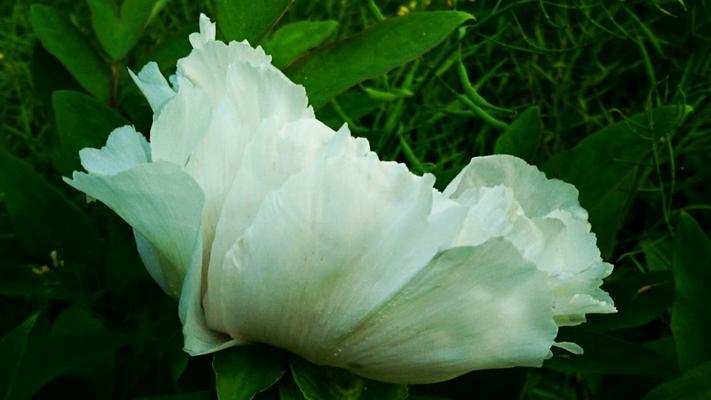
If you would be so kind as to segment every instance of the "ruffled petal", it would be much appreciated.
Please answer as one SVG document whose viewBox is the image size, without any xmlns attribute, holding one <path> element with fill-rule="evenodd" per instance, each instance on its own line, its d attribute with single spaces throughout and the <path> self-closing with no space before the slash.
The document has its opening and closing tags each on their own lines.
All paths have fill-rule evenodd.
<svg viewBox="0 0 711 400">
<path fill-rule="evenodd" d="M 149 62 L 143 67 L 137 75 L 129 69 L 129 74 L 134 82 L 139 88 L 148 101 L 150 106 L 154 113 L 154 118 L 159 114 L 164 104 L 172 99 L 176 94 L 160 71 L 157 63 L 153 62 Z"/>
<path fill-rule="evenodd" d="M 587 213 L 579 204 L 577 199 L 578 191 L 571 185 L 554 179 L 548 180 L 543 173 L 518 158 L 503 155 L 474 158 L 445 190 L 445 195 L 470 208 L 463 228 L 450 246 L 475 245 L 496 237 L 506 238 L 523 254 L 525 259 L 535 264 L 538 269 L 547 273 L 552 278 L 550 291 L 554 294 L 554 315 L 559 325 L 574 325 L 585 321 L 585 313 L 608 313 L 616 311 L 611 298 L 600 287 L 603 279 L 611 273 L 612 265 L 603 262 L 596 244 L 596 239 L 587 220 Z"/>
<path fill-rule="evenodd" d="M 210 325 L 215 327 L 210 316 L 219 315 L 225 329 L 231 336 L 267 343 L 288 349 L 313 360 L 321 360 L 335 351 L 341 341 L 375 310 L 382 306 L 428 263 L 444 243 L 458 231 L 464 208 L 453 207 L 431 215 L 433 176 L 416 177 L 402 164 L 380 162 L 373 153 L 359 156 L 343 152 L 350 141 L 343 135 L 334 139 L 318 159 L 290 178 L 278 189 L 265 197 L 251 226 L 230 250 L 221 269 L 212 269 L 204 304 Z"/>
<path fill-rule="evenodd" d="M 413 383 L 428 383 L 446 380 L 473 370 L 503 368 L 518 366 L 540 366 L 548 354 L 558 329 L 552 318 L 551 294 L 547 287 L 548 277 L 524 259 L 512 245 L 503 239 L 494 239 L 478 246 L 454 248 L 441 253 L 416 275 L 389 301 L 344 340 L 327 362 L 348 368 L 363 376 L 390 382 Z"/>
<path fill-rule="evenodd" d="M 145 241 L 141 253 L 151 274 L 165 292 L 178 298 L 186 271 L 191 265 L 199 235 L 203 202 L 202 190 L 189 175 L 176 165 L 164 162 L 149 163 L 145 142 L 134 129 L 124 127 L 113 132 L 106 146 L 100 150 L 86 149 L 82 151 L 82 163 L 89 173 L 74 172 L 71 179 L 64 178 L 68 184 L 105 204 L 125 220 Z"/>
<path fill-rule="evenodd" d="M 317 120 L 302 119 L 270 134 L 259 135 L 245 150 L 245 158 L 227 197 L 221 214 L 212 248 L 208 274 L 209 295 L 205 297 L 206 304 L 222 298 L 222 268 L 226 267 L 223 262 L 227 252 L 252 224 L 257 213 L 266 196 L 281 187 L 287 179 L 296 174 L 312 163 L 322 153 L 327 153 L 331 156 L 346 155 L 353 157 L 364 157 L 369 151 L 367 140 L 351 138 L 345 125 L 337 134 Z M 206 307 L 211 325 L 225 332 L 223 317 L 219 307 Z"/>
<path fill-rule="evenodd" d="M 90 173 L 100 175 L 113 175 L 128 169 L 136 165 L 151 161 L 150 147 L 144 136 L 137 132 L 133 126 L 125 126 L 116 129 L 109 135 L 106 145 L 100 149 L 88 148 L 81 149 L 79 153 L 82 166 Z"/>
<path fill-rule="evenodd" d="M 213 23 L 206 15 L 201 13 L 199 17 L 199 32 L 193 33 L 189 35 L 189 40 L 193 48 L 198 49 L 203 47 L 206 43 L 210 42 L 215 41 L 216 35 L 216 23 Z"/>
</svg>

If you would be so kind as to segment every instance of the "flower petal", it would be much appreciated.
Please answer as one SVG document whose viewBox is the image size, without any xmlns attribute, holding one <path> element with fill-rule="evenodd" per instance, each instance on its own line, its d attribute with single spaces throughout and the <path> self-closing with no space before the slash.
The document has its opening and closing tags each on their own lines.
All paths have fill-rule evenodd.
<svg viewBox="0 0 711 400">
<path fill-rule="evenodd" d="M 453 207 L 435 215 L 431 214 L 433 176 L 416 177 L 404 165 L 379 161 L 372 152 L 364 156 L 341 152 L 348 138 L 340 135 L 318 159 L 290 178 L 277 190 L 266 196 L 251 226 L 228 254 L 221 269 L 212 269 L 204 304 L 210 325 L 216 328 L 211 316 L 218 315 L 229 335 L 267 343 L 285 348 L 312 359 L 321 359 L 333 353 L 341 339 L 384 303 L 426 265 L 444 243 L 458 231 L 464 208 Z"/>
<path fill-rule="evenodd" d="M 159 263 L 155 262 L 156 256 L 151 256 L 154 261 L 146 264 L 150 272 L 164 291 L 175 297 L 179 295 L 185 273 L 190 266 L 195 252 L 199 235 L 203 202 L 202 191 L 192 178 L 176 165 L 164 162 L 139 164 L 112 175 L 105 175 L 90 173 L 74 172 L 72 179 L 64 179 L 68 184 L 105 204 L 132 226 L 157 252 Z M 150 249 L 143 252 L 145 256 Z M 162 270 L 155 271 L 156 266 Z"/>
<path fill-rule="evenodd" d="M 579 204 L 577 198 L 578 192 L 572 185 L 553 179 L 547 179 L 544 174 L 516 157 L 499 155 L 474 158 L 445 190 L 445 195 L 470 208 L 462 230 L 450 246 L 475 245 L 496 237 L 505 237 L 531 262 L 554 279 L 553 284 L 555 318 L 559 325 L 574 325 L 585 321 L 585 313 L 608 313 L 616 311 L 609 295 L 599 288 L 603 278 L 611 274 L 612 266 L 603 262 L 596 244 L 596 239 L 587 220 L 587 213 Z"/>
<path fill-rule="evenodd" d="M 113 175 L 128 169 L 136 165 L 151 161 L 150 147 L 146 139 L 131 126 L 123 126 L 112 131 L 108 137 L 106 145 L 100 149 L 88 148 L 81 149 L 79 153 L 82 166 L 90 173 L 100 175 Z"/>
<path fill-rule="evenodd" d="M 163 105 L 174 97 L 176 93 L 170 86 L 168 82 L 160 71 L 157 63 L 153 62 L 149 62 L 143 67 L 137 75 L 129 69 L 129 74 L 134 82 L 139 88 L 148 101 L 150 106 L 154 113 L 154 118 L 159 114 Z"/>
<path fill-rule="evenodd" d="M 177 93 L 173 99 L 165 104 L 155 120 L 151 128 L 151 150 L 153 161 L 168 161 L 180 166 L 185 166 L 194 150 L 203 138 L 211 122 L 213 109 L 210 101 L 202 90 L 187 83 L 180 85 Z"/>
<path fill-rule="evenodd" d="M 558 329 L 552 318 L 551 295 L 548 286 L 549 278 L 530 263 L 526 262 L 512 245 L 503 239 L 495 239 L 475 247 L 463 247 L 447 250 L 441 253 L 416 275 L 383 307 L 369 320 L 364 321 L 341 345 L 329 362 L 338 363 L 361 375 L 390 382 L 423 383 L 443 381 L 473 370 L 526 366 L 540 366 L 548 354 Z"/>
</svg>

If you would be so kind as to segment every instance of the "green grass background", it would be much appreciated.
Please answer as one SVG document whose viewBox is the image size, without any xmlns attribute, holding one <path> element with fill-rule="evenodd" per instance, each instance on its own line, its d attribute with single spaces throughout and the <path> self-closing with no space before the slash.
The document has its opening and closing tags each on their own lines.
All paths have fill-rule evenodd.
<svg viewBox="0 0 711 400">
<path fill-rule="evenodd" d="M 632 399 L 644 397 L 652 388 L 683 375 L 687 368 L 676 361 L 681 339 L 672 323 L 675 302 L 686 293 L 674 258 L 688 253 L 702 285 L 711 282 L 703 231 L 693 231 L 701 244 L 692 251 L 678 225 L 689 213 L 701 227 L 711 226 L 709 195 L 711 135 L 711 3 L 704 1 L 631 0 L 627 1 L 383 1 L 373 2 L 349 0 L 296 1 L 276 27 L 302 20 L 334 20 L 339 24 L 328 43 L 347 37 L 377 22 L 379 12 L 388 17 L 425 10 L 461 9 L 476 16 L 423 57 L 350 89 L 316 112 L 333 128 L 347 121 L 355 135 L 367 137 L 381 158 L 406 162 L 415 173 L 432 172 L 441 188 L 474 156 L 491 154 L 506 127 L 531 105 L 539 108 L 543 127 L 526 159 L 539 167 L 604 128 L 663 106 L 692 106 L 693 112 L 655 138 L 639 136 L 640 150 L 620 160 L 610 156 L 609 163 L 625 163 L 634 173 L 624 180 L 624 205 L 613 223 L 621 227 L 605 256 L 617 268 L 606 284 L 622 310 L 616 317 L 595 317 L 581 328 L 564 329 L 560 335 L 573 338 L 585 346 L 587 355 L 572 358 L 559 354 L 542 368 L 476 372 L 446 383 L 410 388 L 411 398 L 552 399 Z M 69 72 L 38 42 L 29 21 L 29 0 L 3 0 L 0 11 L 0 150 L 25 161 L 47 181 L 34 186 L 33 180 L 0 178 L 0 335 L 9 332 L 32 314 L 39 312 L 12 384 L 17 396 L 130 399 L 191 393 L 188 398 L 210 398 L 214 386 L 209 356 L 189 360 L 181 351 L 176 305 L 151 282 L 136 255 L 128 228 L 103 207 L 85 205 L 82 196 L 68 189 L 59 178 L 68 171 L 58 160 L 57 117 L 51 94 L 58 90 L 84 91 Z M 113 63 L 115 90 L 106 104 L 141 131 L 149 132 L 151 111 L 125 73 L 125 66 L 137 70 L 148 61 L 156 59 L 167 74 L 188 50 L 187 33 L 197 30 L 197 14 L 217 15 L 217 6 L 211 1 L 169 0 L 148 24 L 135 47 L 124 60 Z M 59 8 L 86 37 L 86 46 L 101 49 L 92 30 L 89 9 L 83 1 L 39 1 Z M 691 301 L 698 305 L 698 325 L 710 327 L 708 294 L 702 293 Z M 97 257 L 52 250 L 72 247 L 97 247 Z M 580 179 L 594 180 L 606 166 L 602 162 L 599 167 L 573 172 Z M 711 398 L 704 378 L 694 381 L 695 398 Z M 72 223 L 85 218 L 92 236 L 80 236 Z M 489 105 L 471 106 L 472 88 Z M 278 398 L 278 389 L 270 389 L 263 398 Z M 711 356 L 700 349 L 700 359 L 711 362 Z M 36 186 L 50 192 L 22 192 Z M 708 368 L 699 372 L 711 382 Z M 616 131 L 604 140 L 615 142 Z M 88 124 L 97 116 L 83 115 Z"/>
</svg>

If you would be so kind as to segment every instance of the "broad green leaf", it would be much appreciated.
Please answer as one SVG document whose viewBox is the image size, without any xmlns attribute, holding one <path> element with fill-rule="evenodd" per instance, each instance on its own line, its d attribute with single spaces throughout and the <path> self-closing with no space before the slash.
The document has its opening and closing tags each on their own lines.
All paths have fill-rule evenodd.
<svg viewBox="0 0 711 400">
<path fill-rule="evenodd" d="M 543 166 L 549 178 L 558 178 L 575 185 L 579 191 L 581 204 L 589 213 L 593 231 L 597 235 L 599 247 L 605 257 L 611 256 L 617 233 L 623 222 L 638 166 L 646 163 L 645 158 L 651 151 L 653 142 L 678 127 L 691 109 L 687 107 L 677 106 L 665 106 L 647 112 L 636 114 L 620 122 L 607 127 L 587 137 L 570 150 L 557 154 Z"/>
<path fill-rule="evenodd" d="M 308 51 L 320 45 L 334 33 L 338 26 L 336 21 L 328 20 L 326 21 L 301 21 L 285 25 L 276 31 L 273 36 L 263 43 L 266 52 L 272 55 L 272 62 L 277 68 L 282 68 L 290 63 Z"/>
<path fill-rule="evenodd" d="M 71 202 L 55 187 L 51 185 L 26 162 L 0 150 L 0 195 L 19 237 L 27 248 L 39 257 L 48 257 L 53 250 L 58 250 L 60 255 L 73 257 L 83 260 L 91 259 L 98 247 L 97 236 L 92 222 L 78 207 Z"/>
<path fill-rule="evenodd" d="M 495 144 L 494 153 L 499 154 L 510 154 L 531 162 L 540 140 L 543 128 L 539 107 L 530 107 L 521 113 L 498 138 Z"/>
<path fill-rule="evenodd" d="M 666 238 L 666 239 L 646 240 L 639 243 L 645 257 L 645 266 L 651 271 L 672 271 L 673 240 Z"/>
<path fill-rule="evenodd" d="M 386 102 L 379 99 L 373 99 L 364 92 L 355 88 L 340 95 L 335 99 L 342 112 L 352 121 L 356 121 L 376 110 Z M 346 122 L 342 116 L 338 113 L 334 107 L 335 102 L 330 102 L 316 112 L 318 119 L 334 129 L 338 129 Z"/>
<path fill-rule="evenodd" d="M 284 366 L 280 354 L 275 350 L 261 346 L 240 346 L 224 350 L 215 354 L 213 361 L 213 368 L 215 375 L 217 392 L 219 400 L 247 400 L 253 398 L 255 394 L 268 388 L 278 381 L 284 372 Z"/>
<path fill-rule="evenodd" d="M 229 41 L 234 40 L 240 41 L 247 39 L 251 45 L 257 45 L 260 41 L 285 13 L 294 0 L 274 0 L 262 1 L 240 0 L 217 0 L 217 25 L 224 35 L 225 39 Z"/>
<path fill-rule="evenodd" d="M 38 314 L 34 314 L 21 324 L 3 336 L 0 340 L 0 400 L 11 400 L 10 394 L 12 391 L 18 369 L 26 351 L 28 337 L 37 319 Z"/>
<path fill-rule="evenodd" d="M 111 74 L 108 66 L 92 48 L 86 39 L 68 19 L 53 7 L 39 4 L 33 4 L 30 10 L 30 20 L 33 30 L 45 49 L 59 60 L 67 69 L 82 87 L 94 96 L 103 101 L 109 100 L 111 90 Z"/>
<path fill-rule="evenodd" d="M 305 400 L 304 396 L 299 388 L 294 381 L 292 375 L 288 375 L 281 379 L 278 384 L 279 398 L 281 400 Z"/>
<path fill-rule="evenodd" d="M 643 400 L 706 400 L 711 399 L 711 362 L 706 362 L 687 371 L 680 377 L 656 387 L 645 396 Z"/>
<path fill-rule="evenodd" d="M 693 218 L 686 213 L 682 213 L 675 235 L 673 266 L 675 281 L 675 291 L 671 325 L 675 340 L 680 365 L 682 369 L 686 370 L 706 361 L 711 361 L 711 276 L 711 242 Z"/>
<path fill-rule="evenodd" d="M 140 37 L 151 16 L 155 14 L 165 2 L 165 0 L 122 0 L 120 9 L 115 0 L 87 0 L 91 13 L 93 27 L 101 44 L 113 61 L 117 61 L 125 57 L 134 46 Z"/>
<path fill-rule="evenodd" d="M 661 355 L 655 351 L 641 344 L 627 341 L 612 336 L 582 331 L 577 331 L 559 335 L 558 341 L 573 341 L 584 348 L 584 355 L 570 355 L 566 353 L 562 353 L 544 362 L 544 367 L 558 371 L 573 373 L 582 373 L 625 375 L 638 375 L 671 376 L 675 373 L 676 367 L 673 361 Z"/>
<path fill-rule="evenodd" d="M 67 174 L 79 168 L 79 150 L 86 147 L 99 148 L 104 145 L 111 131 L 118 127 L 129 123 L 118 112 L 99 101 L 87 95 L 74 91 L 58 91 L 53 93 L 52 99 L 60 150 L 54 163 L 62 173 Z"/>
<path fill-rule="evenodd" d="M 652 321 L 667 311 L 672 304 L 673 292 L 673 278 L 669 271 L 653 271 L 653 272 L 631 276 L 606 283 L 605 289 L 615 301 L 618 312 L 614 314 L 602 315 L 588 315 L 587 328 L 602 331 L 613 331 L 642 325 Z"/>
<path fill-rule="evenodd" d="M 396 399 L 400 400 L 408 397 L 408 386 L 378 382 L 362 378 L 342 369 L 314 365 L 298 357 L 292 357 L 291 362 L 292 375 L 306 400 L 323 400 L 340 399 L 344 400 L 371 399 L 387 400 Z"/>
<path fill-rule="evenodd" d="M 115 364 L 113 355 L 116 350 L 128 342 L 126 337 L 109 333 L 100 322 L 83 309 L 72 306 L 58 316 L 49 335 L 30 338 L 25 356 L 18 371 L 11 398 L 17 400 L 30 399 L 37 391 L 57 377 L 72 376 L 86 378 L 94 382 L 98 392 L 111 392 Z"/>
<path fill-rule="evenodd" d="M 361 32 L 344 40 L 314 51 L 286 69 L 286 74 L 295 82 L 305 86 L 311 103 L 316 109 L 322 106 L 331 98 L 362 81 L 379 76 L 394 68 L 404 64 L 417 58 L 440 43 L 457 27 L 464 22 L 473 18 L 470 14 L 454 11 L 434 11 L 415 13 L 401 17 L 392 18 L 376 24 Z"/>
</svg>

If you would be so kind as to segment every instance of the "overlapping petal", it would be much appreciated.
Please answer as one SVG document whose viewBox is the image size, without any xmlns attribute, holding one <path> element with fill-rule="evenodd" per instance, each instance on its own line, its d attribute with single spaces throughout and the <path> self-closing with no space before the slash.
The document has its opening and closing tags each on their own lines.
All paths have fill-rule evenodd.
<svg viewBox="0 0 711 400">
<path fill-rule="evenodd" d="M 441 381 L 475 369 L 541 365 L 554 345 L 578 352 L 575 344 L 554 342 L 558 326 L 582 323 L 586 313 L 615 311 L 610 298 L 599 286 L 612 267 L 602 261 L 574 186 L 546 178 L 539 170 L 512 156 L 475 157 L 443 193 L 433 189 L 433 175 L 415 176 L 404 165 L 379 160 L 364 139 L 353 139 L 345 126 L 336 133 L 315 118 L 304 90 L 271 65 L 269 56 L 245 43 L 215 41 L 216 26 L 202 15 L 199 32 L 191 35 L 192 53 L 178 62 L 176 74 L 167 80 L 153 63 L 132 76 L 155 112 L 150 144 L 131 128 L 121 128 L 110 135 L 106 148 L 81 150 L 86 173 L 76 172 L 68 183 L 108 205 L 135 228 L 137 245 L 148 270 L 166 291 L 179 297 L 186 352 L 203 355 L 229 346 L 260 342 L 284 348 L 317 363 L 350 369 L 366 377 L 393 382 L 420 383 Z"/>
<path fill-rule="evenodd" d="M 64 179 L 67 183 L 91 197 L 104 203 L 131 225 L 137 234 L 140 251 L 148 270 L 164 291 L 176 297 L 180 294 L 184 277 L 191 265 L 194 253 L 199 246 L 199 237 L 203 204 L 203 193 L 195 181 L 177 165 L 166 162 L 149 162 L 150 156 L 144 137 L 131 127 L 121 127 L 112 132 L 105 147 L 101 149 L 85 149 L 80 152 L 82 163 L 88 173 L 74 172 L 72 179 Z"/>
</svg>

